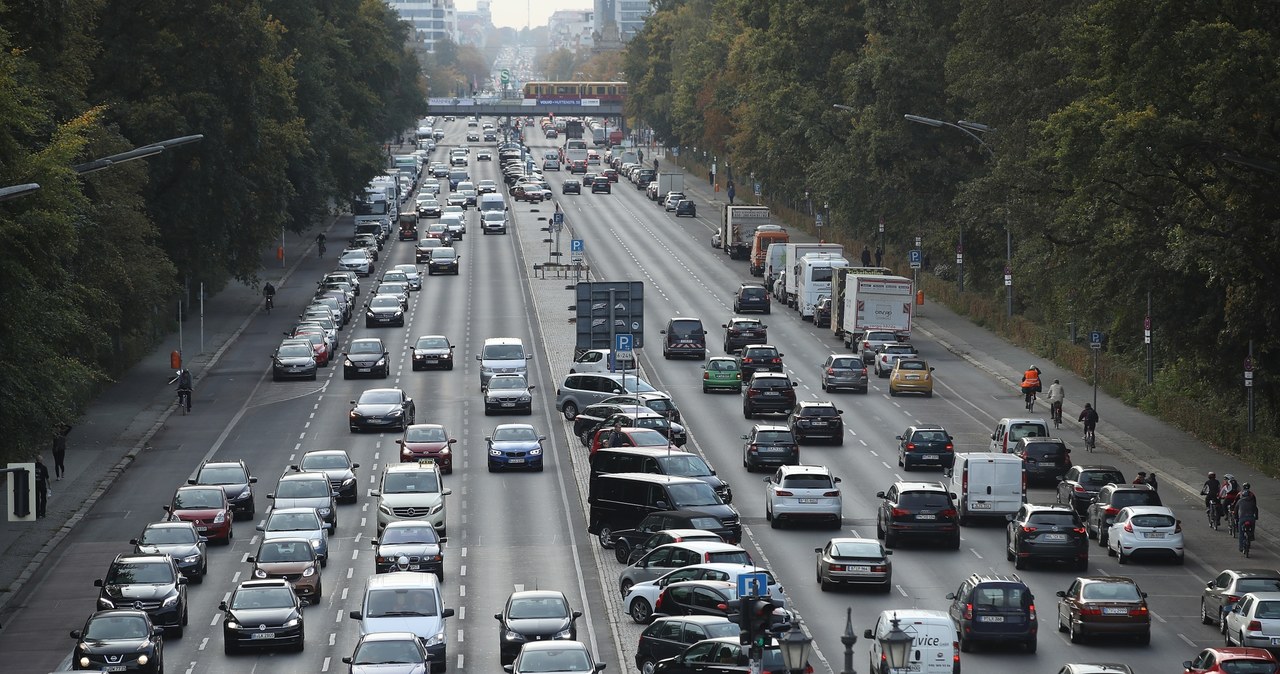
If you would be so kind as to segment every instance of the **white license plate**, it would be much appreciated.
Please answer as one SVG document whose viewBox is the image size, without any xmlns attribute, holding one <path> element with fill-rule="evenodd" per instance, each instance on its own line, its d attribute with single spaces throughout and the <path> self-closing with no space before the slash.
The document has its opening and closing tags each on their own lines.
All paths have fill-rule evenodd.
<svg viewBox="0 0 1280 674">
<path fill-rule="evenodd" d="M 816 422 L 811 422 L 811 425 L 815 427 L 824 427 L 828 425 L 828 422 L 822 421 L 814 421 Z"/>
<path fill-rule="evenodd" d="M 802 504 L 816 504 L 818 499 L 814 498 L 801 498 L 797 501 Z"/>
<path fill-rule="evenodd" d="M 438 359 L 425 359 L 425 363 L 428 364 L 438 364 Z"/>
<path fill-rule="evenodd" d="M 1280 645 L 1280 637 L 1275 637 L 1271 638 L 1271 643 L 1273 646 Z"/>
<path fill-rule="evenodd" d="M 208 528 L 204 526 L 197 526 L 197 531 L 202 532 L 204 532 L 208 530 Z"/>
<path fill-rule="evenodd" d="M 1148 539 L 1161 539 L 1165 538 L 1165 532 L 1144 532 L 1144 537 Z"/>
<path fill-rule="evenodd" d="M 971 504 L 971 507 L 976 510 L 985 509 L 991 509 L 991 504 L 983 502 L 978 502 Z"/>
<path fill-rule="evenodd" d="M 850 572 L 861 573 L 868 573 L 872 570 L 870 566 L 849 566 L 845 568 Z"/>
<path fill-rule="evenodd" d="M 417 564 L 411 564 L 408 569 L 415 571 L 420 570 L 421 566 Z"/>
<path fill-rule="evenodd" d="M 511 459 L 510 458 L 509 463 L 514 464 L 521 464 L 525 462 L 525 459 L 521 458 L 517 458 L 515 459 Z"/>
<path fill-rule="evenodd" d="M 371 368 L 365 367 L 363 368 L 358 368 L 358 372 L 371 372 Z"/>
<path fill-rule="evenodd" d="M 1044 540 L 1049 541 L 1065 541 L 1067 538 L 1066 534 L 1055 534 L 1051 533 L 1044 535 Z"/>
<path fill-rule="evenodd" d="M 979 622 L 992 623 L 1002 623 L 1006 620 L 1004 616 L 995 616 L 986 615 L 982 616 L 979 616 Z"/>
<path fill-rule="evenodd" d="M 776 397 L 780 396 L 780 392 L 776 392 L 770 391 L 770 392 L 763 393 L 765 397 Z"/>
<path fill-rule="evenodd" d="M 918 520 L 936 520 L 936 515 L 932 514 L 921 514 L 916 516 Z"/>
<path fill-rule="evenodd" d="M 118 672 L 127 670 L 127 665 L 104 665 L 101 671 L 110 672 Z"/>
<path fill-rule="evenodd" d="M 1037 464 L 1038 466 L 1043 467 L 1056 467 L 1056 462 L 1048 462 L 1042 461 Z"/>
<path fill-rule="evenodd" d="M 922 460 L 937 460 L 939 459 L 939 455 L 933 454 L 929 454 L 931 455 L 924 455 L 922 456 Z"/>
<path fill-rule="evenodd" d="M 1103 615 L 1128 615 L 1129 611 L 1127 608 L 1115 608 L 1107 607 L 1102 609 Z"/>
<path fill-rule="evenodd" d="M 504 402 L 506 403 L 501 403 L 501 406 L 505 408 L 511 408 L 515 406 L 515 403 L 509 402 Z"/>
<path fill-rule="evenodd" d="M 274 633 L 262 632 L 256 632 L 251 634 L 251 640 L 255 640 L 272 639 L 276 636 Z"/>
</svg>

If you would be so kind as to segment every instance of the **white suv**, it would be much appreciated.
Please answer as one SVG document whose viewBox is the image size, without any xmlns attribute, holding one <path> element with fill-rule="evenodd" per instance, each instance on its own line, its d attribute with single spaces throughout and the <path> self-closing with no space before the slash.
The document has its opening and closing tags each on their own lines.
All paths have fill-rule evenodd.
<svg viewBox="0 0 1280 674">
<path fill-rule="evenodd" d="M 833 476 L 827 467 L 812 465 L 785 465 L 779 467 L 774 475 L 764 479 L 766 483 L 766 518 L 774 529 L 781 527 L 783 521 L 826 521 L 833 528 L 840 528 L 842 524 L 842 497 L 838 485 L 840 478 Z"/>
<path fill-rule="evenodd" d="M 451 489 L 443 487 L 441 476 L 436 464 L 430 458 L 414 463 L 389 464 L 385 469 L 378 489 L 370 493 L 378 499 L 377 526 L 379 534 L 389 523 L 399 521 L 429 522 L 442 537 L 446 534 L 446 496 L 451 495 Z"/>
</svg>

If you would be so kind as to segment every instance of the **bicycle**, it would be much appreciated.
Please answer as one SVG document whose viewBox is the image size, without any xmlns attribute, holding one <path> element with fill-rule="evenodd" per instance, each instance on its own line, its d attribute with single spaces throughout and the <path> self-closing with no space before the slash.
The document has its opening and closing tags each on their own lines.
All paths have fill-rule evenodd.
<svg viewBox="0 0 1280 674">
<path fill-rule="evenodd" d="M 273 296 L 267 295 L 265 298 L 265 307 L 266 313 L 270 314 L 273 308 Z"/>
<path fill-rule="evenodd" d="M 1096 446 L 1096 438 L 1093 430 L 1087 430 L 1082 437 L 1088 452 L 1093 452 Z"/>
<path fill-rule="evenodd" d="M 1255 524 L 1254 520 L 1246 520 L 1242 525 L 1242 529 L 1239 536 L 1240 542 L 1239 546 L 1241 551 L 1246 558 L 1250 557 L 1251 545 L 1253 541 Z"/>
<path fill-rule="evenodd" d="M 1056 401 L 1051 403 L 1051 414 L 1055 428 L 1056 429 L 1061 428 L 1062 418 L 1062 402 Z"/>
<path fill-rule="evenodd" d="M 191 405 L 191 391 L 186 389 L 180 389 L 177 391 L 178 401 L 178 405 L 182 412 L 183 416 L 187 415 L 189 413 Z"/>
<path fill-rule="evenodd" d="M 1238 535 L 1239 525 L 1237 516 L 1233 508 L 1228 507 L 1226 510 L 1226 520 L 1229 534 L 1233 536 Z"/>
<path fill-rule="evenodd" d="M 1220 526 L 1222 516 L 1219 507 L 1219 503 L 1216 499 L 1210 501 L 1206 508 L 1206 514 L 1208 518 L 1209 525 L 1212 530 L 1218 530 Z"/>
<path fill-rule="evenodd" d="M 318 257 L 323 258 L 326 252 L 326 246 L 324 242 L 320 241 L 317 248 L 318 252 Z"/>
<path fill-rule="evenodd" d="M 1024 392 L 1025 406 L 1026 410 L 1030 413 L 1033 412 L 1034 405 L 1037 399 L 1036 391 L 1032 390 L 1027 390 Z"/>
</svg>

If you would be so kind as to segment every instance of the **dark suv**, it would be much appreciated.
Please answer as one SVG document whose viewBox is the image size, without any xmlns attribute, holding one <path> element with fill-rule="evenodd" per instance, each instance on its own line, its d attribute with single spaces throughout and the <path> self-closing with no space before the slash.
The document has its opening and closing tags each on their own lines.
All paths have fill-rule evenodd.
<svg viewBox="0 0 1280 674">
<path fill-rule="evenodd" d="M 231 461 L 206 461 L 199 469 L 195 477 L 186 482 L 191 485 L 214 485 L 222 487 L 236 519 L 251 519 L 255 516 L 254 490 L 252 485 L 256 483 L 257 478 L 249 475 L 243 459 Z"/>
<path fill-rule="evenodd" d="M 175 636 L 181 637 L 188 620 L 186 579 L 180 572 L 174 560 L 168 554 L 142 555 L 119 554 L 115 557 L 104 579 L 94 580 L 94 586 L 100 588 L 97 604 L 98 611 L 119 608 L 135 608 L 146 612 L 155 626 L 171 630 Z"/>
<path fill-rule="evenodd" d="M 1038 624 L 1031 589 L 1015 574 L 973 574 L 962 582 L 956 591 L 947 595 L 951 602 L 949 613 L 956 626 L 961 651 L 970 652 L 975 642 L 995 643 L 1010 641 L 1019 641 L 1028 652 L 1035 653 L 1037 644 Z"/>
<path fill-rule="evenodd" d="M 1106 547 L 1109 528 L 1121 509 L 1128 506 L 1158 506 L 1163 505 L 1159 496 L 1149 485 L 1138 485 L 1119 483 L 1112 483 L 1101 488 L 1084 514 L 1085 527 L 1090 538 L 1097 538 L 1101 547 Z"/>
<path fill-rule="evenodd" d="M 897 455 L 899 464 L 906 472 L 920 466 L 938 466 L 945 471 L 953 467 L 955 455 L 953 439 L 943 427 L 935 424 L 909 426 L 902 434 L 895 437 L 899 442 Z"/>
<path fill-rule="evenodd" d="M 663 355 L 666 360 L 675 357 L 693 357 L 699 360 L 706 359 L 706 334 L 701 320 L 697 318 L 683 317 L 672 317 L 668 322 L 666 329 L 660 332 L 664 336 L 663 347 Z"/>
<path fill-rule="evenodd" d="M 734 304 L 734 313 L 740 313 L 750 311 L 758 311 L 766 314 L 770 314 L 771 304 L 769 296 L 763 285 L 755 284 L 742 284 L 735 295 Z"/>
<path fill-rule="evenodd" d="M 763 424 L 755 424 L 749 434 L 741 436 L 744 441 L 743 450 L 743 465 L 750 472 L 760 467 L 775 467 L 781 465 L 799 465 L 799 446 L 791 430 L 787 426 Z"/>
<path fill-rule="evenodd" d="M 735 353 L 747 345 L 758 344 L 765 344 L 767 340 L 767 326 L 758 319 L 750 318 L 733 317 L 726 323 L 721 325 L 725 330 L 725 334 L 723 346 L 725 352 L 730 354 Z"/>
<path fill-rule="evenodd" d="M 1024 504 L 1015 515 L 1010 515 L 1006 533 L 1006 559 L 1015 563 L 1015 568 L 1022 569 L 1029 560 L 1036 559 L 1068 562 L 1077 570 L 1086 570 L 1088 562 L 1088 538 L 1076 512 L 1065 506 L 1047 506 Z"/>
<path fill-rule="evenodd" d="M 738 358 L 740 368 L 744 380 L 750 381 L 751 377 L 757 372 L 774 372 L 779 373 L 783 372 L 782 355 L 775 346 L 764 344 L 758 344 L 743 347 Z"/>
<path fill-rule="evenodd" d="M 1114 467 L 1109 465 L 1072 466 L 1059 481 L 1057 492 L 1057 503 L 1061 505 L 1069 505 L 1079 514 L 1083 516 L 1100 489 L 1111 483 L 1122 484 L 1126 482 L 1122 473 Z"/>
<path fill-rule="evenodd" d="M 877 492 L 876 496 L 882 500 L 877 513 L 877 537 L 883 539 L 887 548 L 894 548 L 903 537 L 913 537 L 930 540 L 944 540 L 950 549 L 960 549 L 960 531 L 957 511 L 951 494 L 940 483 L 908 482 L 897 482 L 887 491 Z"/>
<path fill-rule="evenodd" d="M 1071 467 L 1070 450 L 1063 441 L 1057 438 L 1030 437 L 1021 439 L 1009 452 L 1023 459 L 1024 471 L 1028 483 L 1055 484 L 1058 476 L 1062 475 Z"/>
<path fill-rule="evenodd" d="M 749 419 L 763 412 L 786 414 L 790 412 L 796 402 L 795 384 L 786 375 L 778 373 L 763 372 L 752 376 L 744 392 L 743 405 L 743 416 Z"/>
<path fill-rule="evenodd" d="M 819 438 L 838 444 L 843 445 L 843 429 L 842 410 L 836 408 L 833 403 L 825 401 L 799 401 L 792 412 L 790 427 L 798 443 Z"/>
</svg>

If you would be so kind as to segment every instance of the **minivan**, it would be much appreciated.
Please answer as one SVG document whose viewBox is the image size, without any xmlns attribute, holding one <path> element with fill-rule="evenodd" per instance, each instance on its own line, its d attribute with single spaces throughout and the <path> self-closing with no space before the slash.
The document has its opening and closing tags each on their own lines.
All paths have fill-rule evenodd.
<svg viewBox="0 0 1280 674">
<path fill-rule="evenodd" d="M 443 671 L 446 666 L 446 618 L 454 615 L 454 609 L 444 607 L 438 578 L 435 574 L 407 571 L 372 576 L 368 578 L 360 609 L 349 612 L 349 618 L 360 621 L 361 635 L 379 632 L 413 632 L 427 649 L 432 671 Z"/>
<path fill-rule="evenodd" d="M 739 514 L 722 500 L 708 484 L 695 478 L 639 473 L 619 473 L 600 476 L 591 483 L 588 498 L 589 511 L 587 531 L 597 536 L 601 546 L 606 548 L 612 545 L 611 536 L 614 531 L 634 528 L 650 513 L 667 510 L 686 509 L 702 511 L 717 518 L 722 527 L 714 532 L 728 542 L 737 544 L 741 539 L 741 526 Z"/>
<path fill-rule="evenodd" d="M 949 490 L 958 495 L 958 513 L 960 524 L 968 526 L 974 517 L 997 517 L 1003 519 L 1008 515 L 1015 514 L 1026 500 L 1026 480 L 1022 458 L 1000 453 L 963 453 L 955 455 L 954 464 L 951 470 L 945 474 L 950 478 Z"/>
<path fill-rule="evenodd" d="M 1008 453 L 1023 437 L 1049 437 L 1047 422 L 1042 418 L 1001 418 L 990 438 L 989 452 L 1002 453 Z"/>
<path fill-rule="evenodd" d="M 690 317 L 674 317 L 668 320 L 667 328 L 660 332 L 664 335 L 663 346 L 663 355 L 666 360 L 675 357 L 693 357 L 699 360 L 706 359 L 706 333 L 701 319 Z"/>
<path fill-rule="evenodd" d="M 450 189 L 454 190 L 458 189 L 458 185 L 462 182 L 468 181 L 470 179 L 468 171 L 464 169 L 460 170 L 455 168 L 456 169 L 450 170 L 448 177 L 450 185 Z"/>
<path fill-rule="evenodd" d="M 620 473 L 647 473 L 697 478 L 711 486 L 726 504 L 732 502 L 732 493 L 729 487 L 700 456 L 688 452 L 663 448 L 631 447 L 601 447 L 590 455 L 590 479 L 594 482 L 601 475 Z"/>
<path fill-rule="evenodd" d="M 489 211 L 497 211 L 501 212 L 506 210 L 505 198 L 500 194 L 490 192 L 479 195 L 477 206 L 478 210 L 482 213 Z"/>
<path fill-rule="evenodd" d="M 870 672 L 890 671 L 883 664 L 887 655 L 884 650 L 888 635 L 896 627 L 913 636 L 913 644 L 909 651 L 909 667 L 899 671 L 909 670 L 914 674 L 956 674 L 961 671 L 960 660 L 959 636 L 950 616 L 945 611 L 914 609 L 891 609 L 880 612 L 873 628 L 865 630 L 864 637 L 870 646 Z"/>
<path fill-rule="evenodd" d="M 522 341 L 518 338 L 490 338 L 485 340 L 480 354 L 476 354 L 476 359 L 481 362 L 480 375 L 480 384 L 482 389 L 486 387 L 489 380 L 494 374 L 521 374 L 528 378 L 528 368 L 527 361 L 533 357 L 525 348 Z"/>
</svg>

